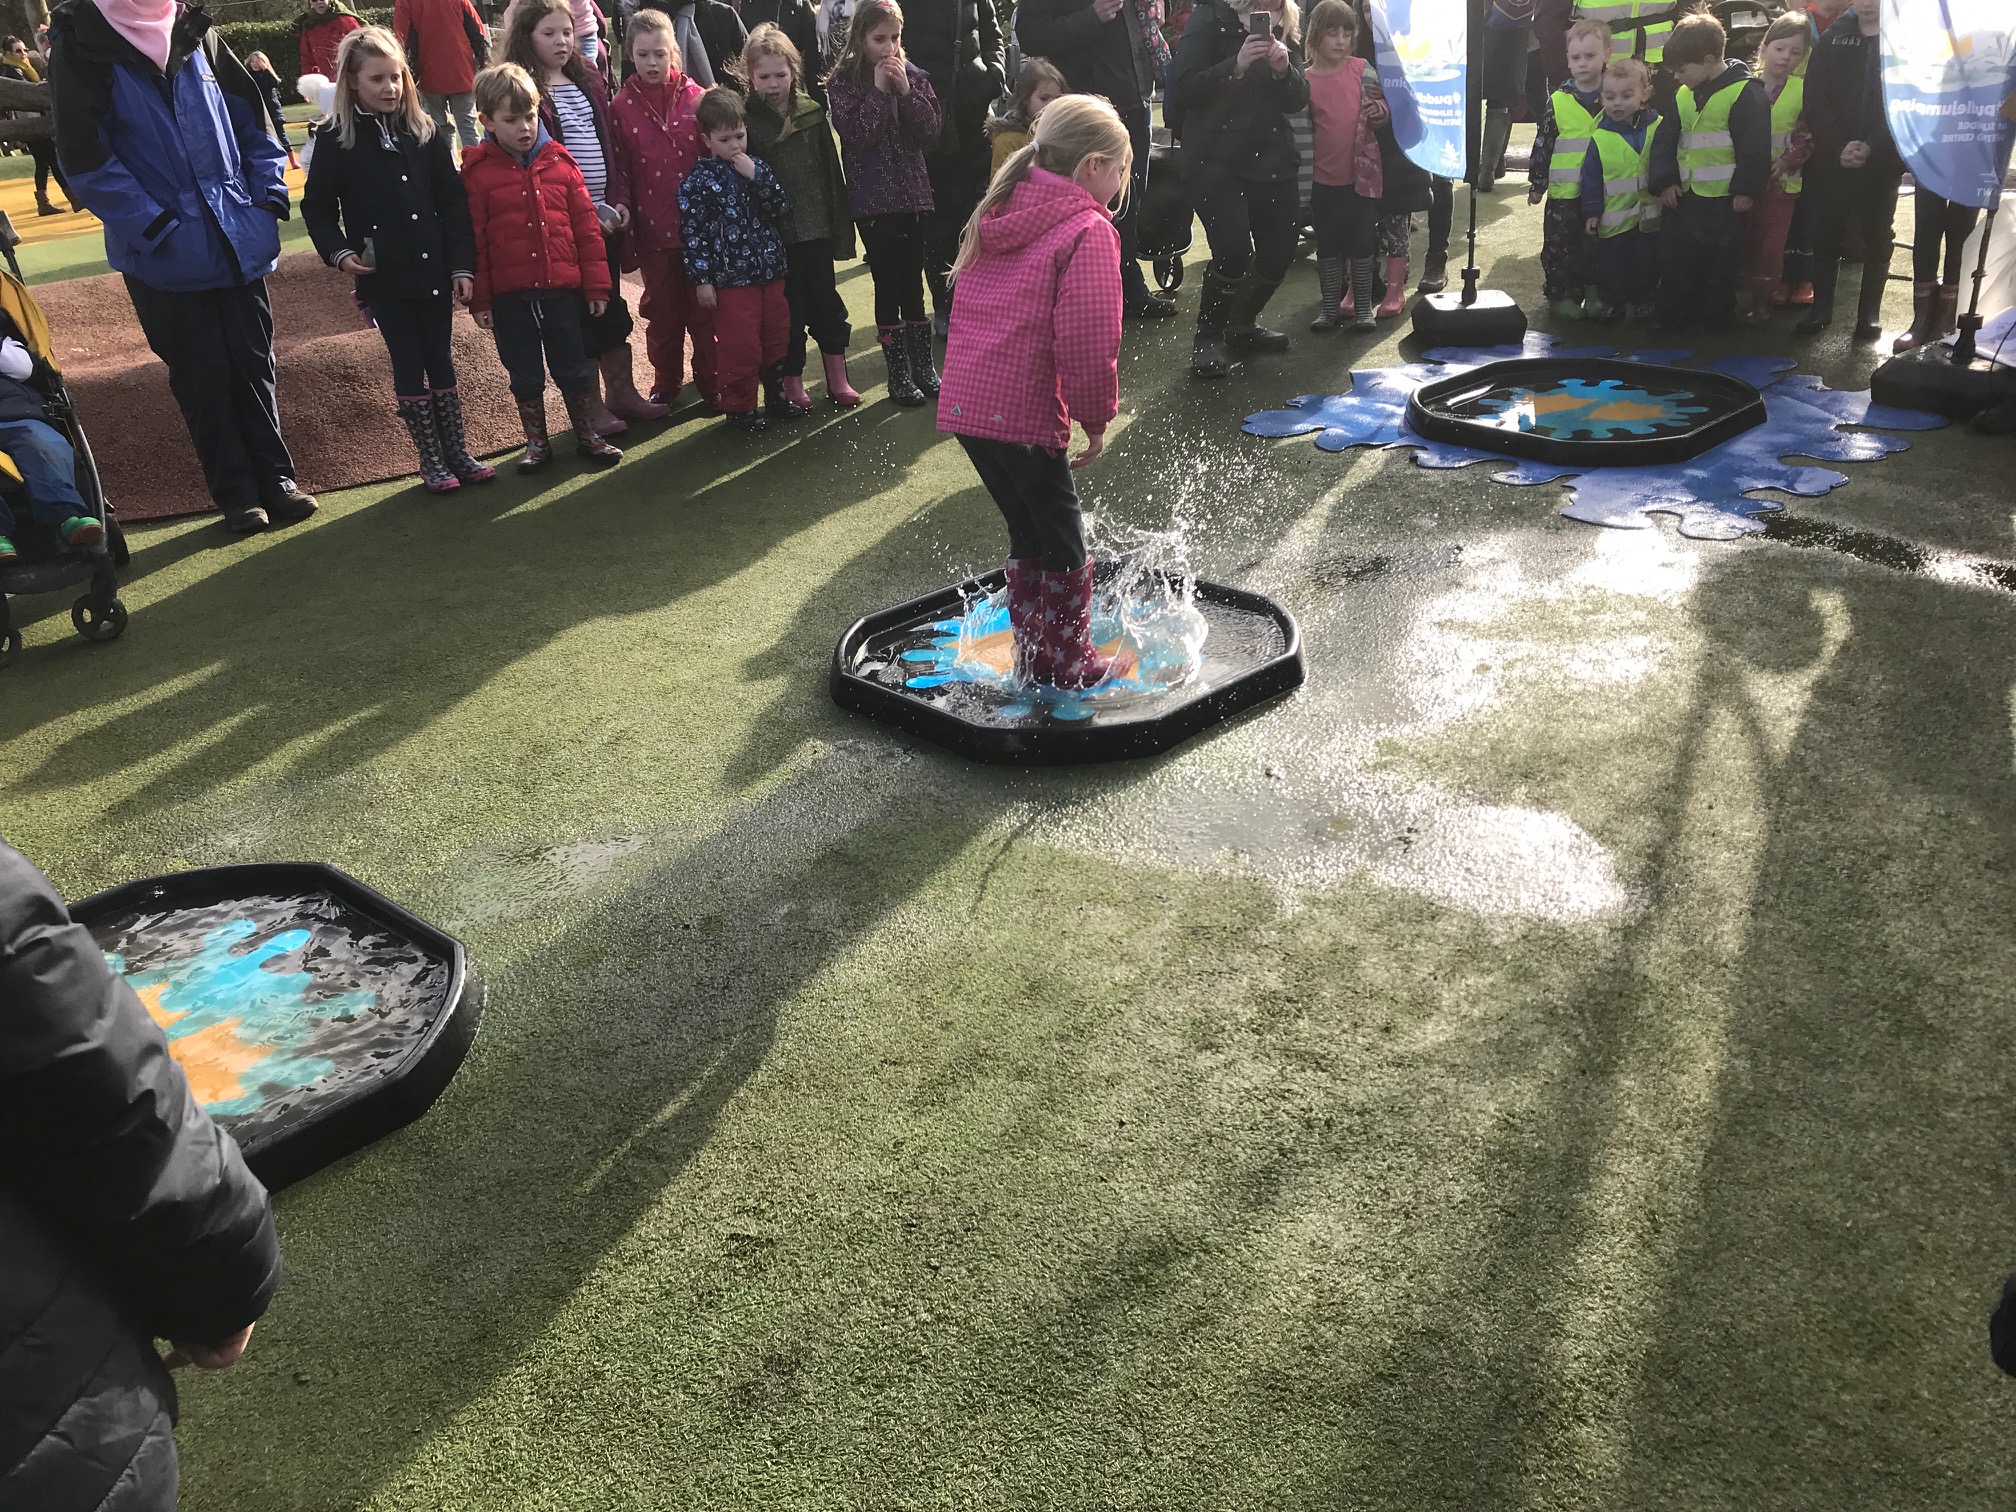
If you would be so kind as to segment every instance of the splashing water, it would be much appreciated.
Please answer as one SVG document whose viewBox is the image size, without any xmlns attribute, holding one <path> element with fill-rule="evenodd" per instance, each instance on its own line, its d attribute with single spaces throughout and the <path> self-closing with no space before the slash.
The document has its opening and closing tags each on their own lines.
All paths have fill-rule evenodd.
<svg viewBox="0 0 2016 1512">
<path fill-rule="evenodd" d="M 1070 691 L 1022 681 L 1016 675 L 1006 591 L 966 595 L 960 616 L 932 623 L 930 643 L 900 652 L 899 660 L 920 670 L 903 678 L 906 686 L 918 690 L 945 688 L 955 696 L 963 689 L 991 693 L 991 717 L 1006 722 L 1042 714 L 1073 722 L 1151 702 L 1193 681 L 1205 664 L 1204 647 L 1212 628 L 1197 601 L 1187 555 L 1187 531 L 1180 522 L 1164 532 L 1104 525 L 1097 517 L 1086 517 L 1090 553 L 1100 562 L 1092 606 L 1092 636 L 1103 653 L 1119 656 L 1124 672 L 1087 691 Z"/>
<path fill-rule="evenodd" d="M 397 1068 L 445 1003 L 451 965 L 327 895 L 246 898 L 191 909 L 141 910 L 95 925 L 93 933 L 112 968 L 125 976 L 164 1033 L 199 1102 L 243 1140 L 267 1134 Z"/>
</svg>

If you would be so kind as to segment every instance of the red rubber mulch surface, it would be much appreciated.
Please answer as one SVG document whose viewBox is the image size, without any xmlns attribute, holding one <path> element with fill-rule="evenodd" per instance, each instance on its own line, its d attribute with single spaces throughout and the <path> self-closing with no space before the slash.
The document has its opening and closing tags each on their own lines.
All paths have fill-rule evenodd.
<svg viewBox="0 0 2016 1512">
<path fill-rule="evenodd" d="M 395 412 L 388 356 L 378 332 L 363 324 L 351 295 L 351 280 L 330 270 L 311 252 L 285 256 L 268 282 L 274 315 L 281 424 L 303 489 L 333 490 L 410 475 L 418 466 L 409 437 Z M 108 274 L 36 286 L 32 292 L 47 316 L 58 361 L 98 464 L 106 493 L 121 518 L 129 521 L 200 513 L 212 507 L 165 369 L 146 345 L 120 275 Z M 455 319 L 454 354 L 471 449 L 492 457 L 523 443 L 516 412 L 492 339 L 459 310 Z M 548 385 L 549 426 L 565 430 L 564 405 Z M 639 382 L 649 379 L 639 320 L 633 338 Z M 634 312 L 638 289 L 627 287 Z"/>
</svg>

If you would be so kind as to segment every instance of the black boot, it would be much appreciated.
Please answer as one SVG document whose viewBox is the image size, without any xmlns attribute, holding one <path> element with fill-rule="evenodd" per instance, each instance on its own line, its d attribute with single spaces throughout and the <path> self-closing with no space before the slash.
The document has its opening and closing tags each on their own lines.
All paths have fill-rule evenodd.
<svg viewBox="0 0 2016 1512">
<path fill-rule="evenodd" d="M 903 327 L 911 380 L 924 395 L 934 397 L 940 392 L 940 378 L 935 368 L 932 327 L 929 322 L 910 322 Z"/>
<path fill-rule="evenodd" d="M 1474 182 L 1479 192 L 1486 193 L 1494 192 L 1499 163 L 1506 150 L 1511 122 L 1509 107 L 1495 107 L 1487 110 L 1482 131 L 1482 144 L 1479 158 L 1475 166 Z"/>
<path fill-rule="evenodd" d="M 1832 323 L 1838 276 L 1839 262 L 1834 259 L 1816 259 L 1813 270 L 1813 302 L 1806 316 L 1795 324 L 1794 330 L 1802 334 L 1816 334 L 1824 330 Z"/>
<path fill-rule="evenodd" d="M 1191 363 L 1191 376 L 1202 378 L 1221 378 L 1228 375 L 1231 366 L 1224 341 L 1228 315 L 1238 283 L 1223 277 L 1208 265 L 1204 273 Z"/>
<path fill-rule="evenodd" d="M 398 415 L 408 430 L 418 456 L 420 477 L 429 493 L 445 493 L 459 489 L 460 481 L 445 461 L 430 396 L 400 397 L 396 398 Z"/>
<path fill-rule="evenodd" d="M 925 396 L 912 379 L 904 326 L 881 326 L 879 333 L 881 348 L 887 368 L 887 388 L 890 401 L 901 407 L 921 407 L 927 402 Z"/>
<path fill-rule="evenodd" d="M 1425 259 L 1423 275 L 1417 287 L 1417 293 L 1426 294 L 1441 292 L 1447 287 L 1447 249 L 1440 251 L 1429 250 Z"/>
<path fill-rule="evenodd" d="M 451 388 L 432 391 L 431 398 L 437 433 L 441 443 L 443 459 L 449 469 L 463 484 L 478 484 L 492 481 L 497 474 L 468 451 L 458 389 Z"/>
<path fill-rule="evenodd" d="M 1226 345 L 1237 349 L 1279 352 L 1289 350 L 1290 343 L 1287 334 L 1258 325 L 1257 317 L 1279 287 L 1280 279 L 1264 279 L 1250 272 L 1239 284 L 1229 314 L 1225 334 Z"/>
<path fill-rule="evenodd" d="M 1886 246 L 1864 263 L 1861 284 L 1858 294 L 1857 317 L 1854 338 L 1857 342 L 1875 341 L 1882 331 L 1882 304 L 1887 282 L 1891 248 Z"/>
</svg>

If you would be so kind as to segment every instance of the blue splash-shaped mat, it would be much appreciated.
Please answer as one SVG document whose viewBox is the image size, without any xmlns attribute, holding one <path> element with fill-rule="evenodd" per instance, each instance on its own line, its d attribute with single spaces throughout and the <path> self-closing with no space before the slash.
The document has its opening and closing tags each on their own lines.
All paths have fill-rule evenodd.
<svg viewBox="0 0 2016 1512">
<path fill-rule="evenodd" d="M 1752 491 L 1769 488 L 1804 497 L 1821 496 L 1849 480 L 1828 468 L 1787 463 L 1794 456 L 1836 462 L 1872 462 L 1908 447 L 1908 442 L 1867 429 L 1842 430 L 1843 425 L 1908 431 L 1941 428 L 1948 422 L 1940 416 L 1873 403 L 1868 393 L 1830 390 L 1813 375 L 1787 375 L 1795 365 L 1789 358 L 1743 355 L 1703 363 L 1702 370 L 1738 377 L 1761 389 L 1768 414 L 1765 423 L 1685 462 L 1654 466 L 1586 469 L 1512 459 L 1501 453 L 1427 440 L 1406 424 L 1407 399 L 1425 383 L 1489 363 L 1521 357 L 1606 358 L 1671 365 L 1692 355 L 1684 349 L 1649 349 L 1624 354 L 1608 346 L 1570 346 L 1554 335 L 1535 332 L 1520 346 L 1433 348 L 1421 362 L 1354 373 L 1349 393 L 1298 397 L 1286 408 L 1252 415 L 1243 427 L 1251 435 L 1275 438 L 1314 434 L 1318 449 L 1334 452 L 1360 446 L 1410 450 L 1417 465 L 1438 470 L 1487 463 L 1507 464 L 1492 480 L 1516 486 L 1569 481 L 1570 503 L 1561 511 L 1567 518 L 1619 528 L 1647 528 L 1654 512 L 1675 515 L 1683 536 L 1726 541 L 1763 530 L 1759 516 L 1784 508 L 1776 501 L 1747 497 Z"/>
</svg>

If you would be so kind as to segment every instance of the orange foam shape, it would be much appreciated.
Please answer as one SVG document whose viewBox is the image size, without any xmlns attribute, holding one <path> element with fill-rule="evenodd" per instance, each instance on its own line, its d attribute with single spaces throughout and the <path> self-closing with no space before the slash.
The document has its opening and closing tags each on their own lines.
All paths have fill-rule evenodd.
<svg viewBox="0 0 2016 1512">
<path fill-rule="evenodd" d="M 246 1095 L 239 1078 L 271 1055 L 273 1047 L 246 1042 L 237 1035 L 238 1019 L 224 1021 L 170 1041 L 171 1052 L 184 1070 L 198 1105 L 207 1107 Z"/>
</svg>

